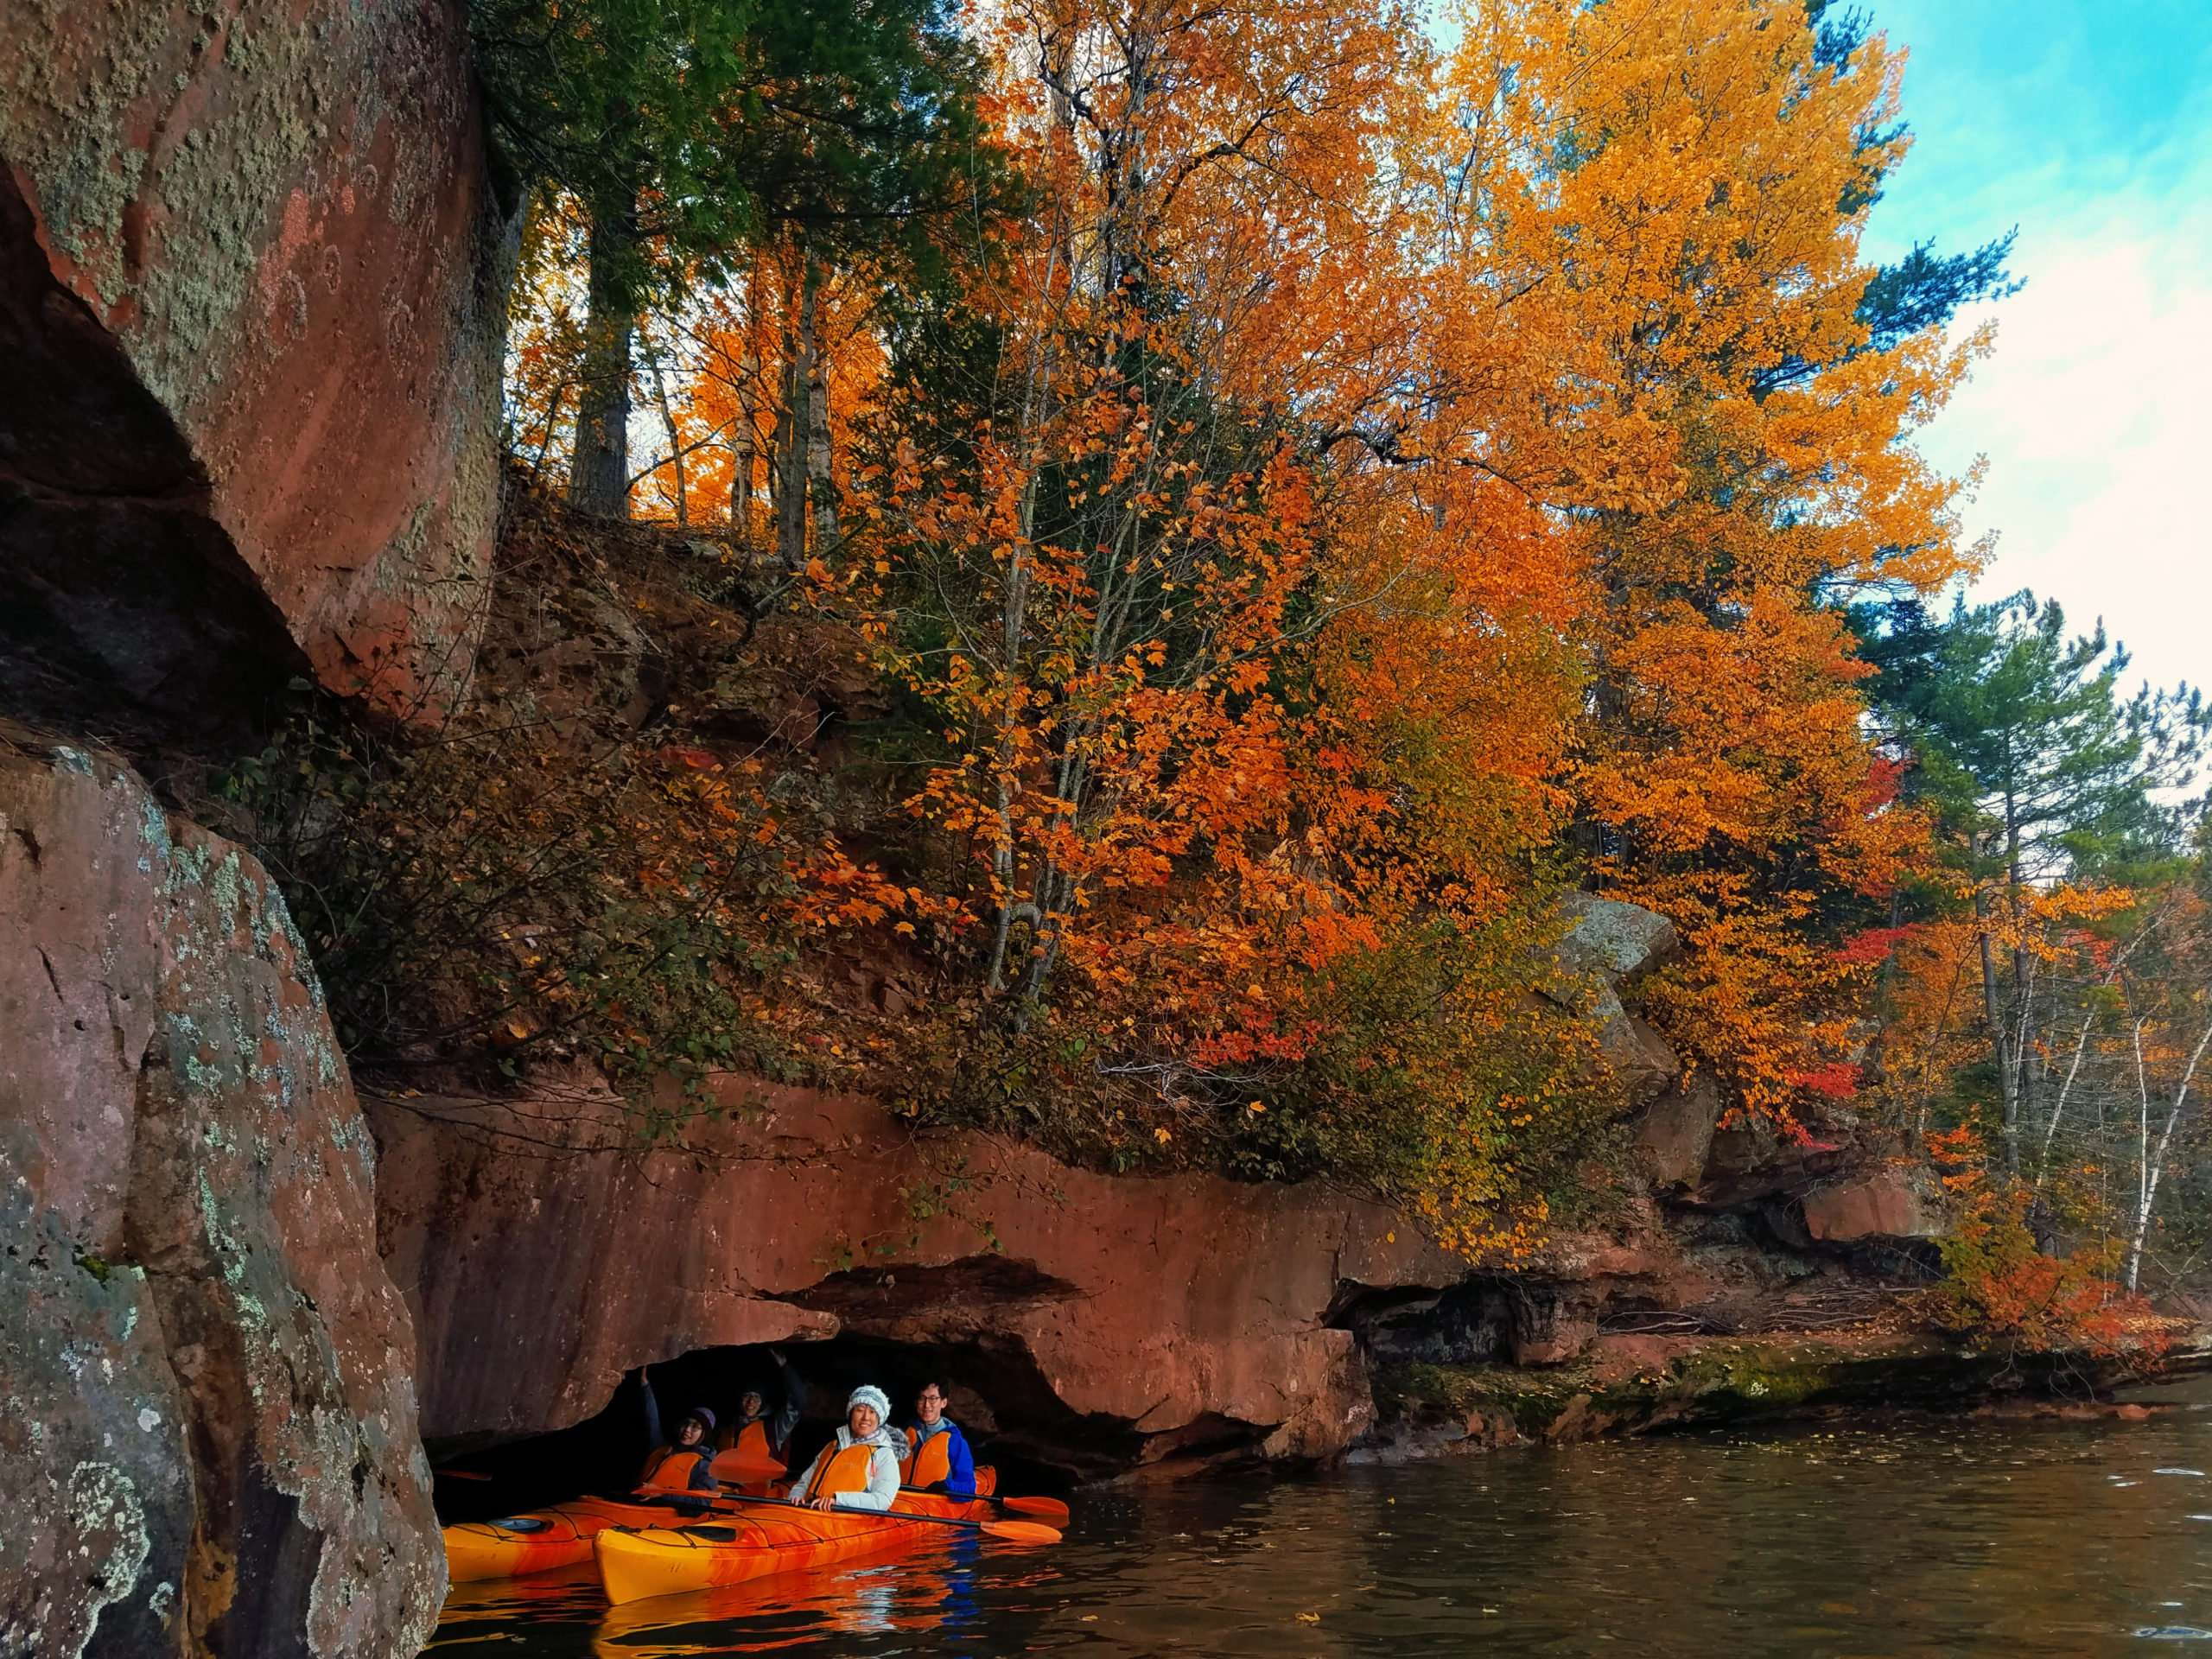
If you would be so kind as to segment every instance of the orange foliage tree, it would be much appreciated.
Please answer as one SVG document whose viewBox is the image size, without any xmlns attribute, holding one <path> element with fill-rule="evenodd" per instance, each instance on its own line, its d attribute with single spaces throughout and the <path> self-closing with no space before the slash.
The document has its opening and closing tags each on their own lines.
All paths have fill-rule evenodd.
<svg viewBox="0 0 2212 1659">
<path fill-rule="evenodd" d="M 1604 890 L 1666 913 L 1683 934 L 1687 959 L 1651 992 L 1650 1011 L 1681 1051 L 1715 1070 L 1741 1106 L 1787 1122 L 1809 1093 L 1847 1091 L 1848 1020 L 1870 966 L 1840 936 L 1866 901 L 1883 898 L 1925 842 L 1925 824 L 1893 804 L 1893 776 L 1864 734 L 1852 639 L 1826 607 L 1857 590 L 1929 591 L 1974 567 L 1950 516 L 1953 486 L 1929 472 L 1908 440 L 1945 399 L 1980 340 L 1951 351 L 1932 328 L 1878 344 L 1859 312 L 1872 275 L 1857 251 L 1872 184 L 1902 149 L 1892 137 L 1899 64 L 1877 39 L 1845 55 L 1827 49 L 1800 5 L 1700 0 L 1656 17 L 1555 3 L 1487 9 L 1453 65 L 1468 151 L 1541 156 L 1491 215 L 1511 268 L 1529 272 L 1522 297 L 1554 317 L 1554 383 L 1579 392 L 1596 442 L 1537 486 L 1567 514 L 1601 596 L 1580 620 L 1593 682 L 1573 764 L 1582 849 Z"/>
<path fill-rule="evenodd" d="M 1654 1017 L 1747 1109 L 1787 1122 L 1808 1097 L 1852 1092 L 1850 1024 L 1889 938 L 1866 931 L 1928 836 L 1863 730 L 1862 670 L 1834 604 L 1860 591 L 1930 592 L 1973 566 L 1950 518 L 1951 489 L 1910 447 L 1980 343 L 1948 349 L 1936 326 L 1875 331 L 1858 243 L 1874 183 L 1897 159 L 1897 61 L 1878 41 L 1839 49 L 1795 0 L 1686 0 L 1658 15 L 1547 0 L 1470 8 L 1448 52 L 1391 0 L 1039 0 L 989 14 L 988 119 L 1025 194 L 937 231 L 949 283 L 902 283 L 855 262 L 824 272 L 774 246 L 681 320 L 688 355 L 666 417 L 688 514 L 764 549 L 761 491 L 775 491 L 778 551 L 817 604 L 860 623 L 906 703 L 876 756 L 912 822 L 899 857 L 938 899 L 913 946 L 934 951 L 947 990 L 917 1102 L 983 1097 L 1022 1124 L 1069 1101 L 1116 1160 L 1196 1141 L 1261 1173 L 1355 1163 L 1383 1169 L 1462 1243 L 1509 1243 L 1544 1213 L 1525 1165 L 1578 1098 L 1575 1034 L 1531 1009 L 1558 886 L 1584 880 L 1667 914 L 1689 950 L 1648 993 Z M 784 528 L 794 477 L 814 518 L 795 544 Z M 674 511 L 673 462 L 645 494 Z"/>
</svg>

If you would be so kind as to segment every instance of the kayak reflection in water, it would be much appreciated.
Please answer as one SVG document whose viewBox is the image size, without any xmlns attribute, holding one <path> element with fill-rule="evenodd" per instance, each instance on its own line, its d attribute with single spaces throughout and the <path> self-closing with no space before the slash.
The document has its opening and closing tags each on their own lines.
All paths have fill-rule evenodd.
<svg viewBox="0 0 2212 1659">
<path fill-rule="evenodd" d="M 646 1438 L 651 1447 L 639 1477 L 638 1486 L 692 1491 L 712 1496 L 718 1489 L 711 1467 L 712 1449 L 709 1440 L 716 1423 L 712 1411 L 703 1406 L 691 1409 L 679 1421 L 673 1436 L 664 1436 L 658 1407 L 646 1368 L 640 1368 L 641 1395 Z"/>
<path fill-rule="evenodd" d="M 772 1414 L 766 1410 L 766 1388 L 760 1382 L 749 1382 L 741 1398 L 734 1420 L 722 1427 L 717 1441 L 721 1450 L 734 1450 L 750 1463 L 784 1465 L 788 1459 L 791 1436 L 801 1419 L 809 1396 L 803 1379 L 781 1350 L 772 1347 L 767 1351 L 778 1368 L 779 1407 Z"/>
<path fill-rule="evenodd" d="M 889 1510 L 900 1484 L 899 1457 L 904 1440 L 884 1424 L 890 1407 L 887 1396 L 879 1389 L 864 1383 L 849 1396 L 847 1422 L 837 1429 L 835 1440 L 821 1450 L 792 1488 L 792 1498 L 818 1510 L 846 1510 L 879 1512 Z"/>
<path fill-rule="evenodd" d="M 906 1445 L 900 1472 L 904 1484 L 955 1497 L 966 1498 L 975 1496 L 976 1482 L 972 1453 L 960 1428 L 944 1414 L 946 1397 L 942 1383 L 934 1379 L 924 1382 L 915 1401 L 916 1424 L 905 1431 Z"/>
</svg>

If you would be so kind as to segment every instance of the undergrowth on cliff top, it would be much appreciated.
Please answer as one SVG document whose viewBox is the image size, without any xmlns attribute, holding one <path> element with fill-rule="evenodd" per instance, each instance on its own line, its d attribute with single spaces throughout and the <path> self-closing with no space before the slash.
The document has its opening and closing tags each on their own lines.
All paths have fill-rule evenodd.
<svg viewBox="0 0 2212 1659">
<path fill-rule="evenodd" d="M 1281 1011 L 1230 1012 L 1251 1042 L 1203 1069 L 1173 1059 L 1184 1000 L 1162 982 L 1155 1027 L 1071 1000 L 1011 1026 L 966 981 L 977 937 L 953 896 L 957 873 L 881 784 L 903 742 L 895 717 L 868 721 L 871 747 L 856 746 L 817 699 L 892 715 L 898 692 L 853 671 L 854 636 L 801 594 L 760 603 L 747 594 L 773 578 L 737 569 L 716 545 L 578 519 L 518 484 L 500 563 L 504 585 L 471 704 L 427 728 L 364 725 L 347 708 L 308 696 L 263 751 L 238 761 L 220 781 L 235 821 L 282 883 L 316 955 L 342 1042 L 373 1085 L 495 1095 L 543 1087 L 546 1063 L 588 1059 L 619 1090 L 640 1141 L 679 1141 L 721 1109 L 712 1080 L 724 1071 L 874 1090 L 916 1127 L 978 1127 L 1041 1143 L 1071 1161 L 1115 1172 L 1203 1166 L 1248 1179 L 1321 1177 L 1421 1212 L 1442 1236 L 1472 1249 L 1525 1246 L 1560 1205 L 1588 1207 L 1590 1155 L 1614 1109 L 1567 979 L 1528 953 L 1543 918 L 1507 915 L 1485 931 L 1433 918 L 1374 949 L 1343 953 L 1302 987 L 1295 1045 L 1270 1044 Z"/>
</svg>

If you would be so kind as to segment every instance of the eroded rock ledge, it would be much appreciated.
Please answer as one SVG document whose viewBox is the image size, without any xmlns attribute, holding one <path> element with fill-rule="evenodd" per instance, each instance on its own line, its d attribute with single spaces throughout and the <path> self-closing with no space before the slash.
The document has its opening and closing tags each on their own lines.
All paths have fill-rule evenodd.
<svg viewBox="0 0 2212 1659">
<path fill-rule="evenodd" d="M 1192 1439 L 1269 1457 L 1324 1458 L 1341 1451 L 1371 1425 L 1371 1399 L 1353 1333 L 1327 1319 L 1344 1285 L 1449 1284 L 1461 1270 L 1385 1209 L 1313 1188 L 1250 1185 L 1200 1175 L 1138 1179 L 1071 1170 L 1035 1150 L 960 1133 L 910 1137 L 877 1102 L 757 1084 L 744 1106 L 756 1119 L 708 1129 L 684 1152 L 625 1153 L 617 1129 L 576 1101 L 492 1106 L 428 1098 L 368 1102 L 378 1140 L 380 1242 L 419 1332 L 423 1430 L 435 1446 L 482 1442 L 567 1426 L 599 1410 L 626 1369 L 702 1348 L 854 1334 L 960 1355 L 989 1382 L 997 1414 L 1079 1473 L 1106 1473 L 1123 1460 L 1085 1450 L 1103 1437 L 1130 1436 L 1135 1463 L 1160 1461 Z"/>
</svg>

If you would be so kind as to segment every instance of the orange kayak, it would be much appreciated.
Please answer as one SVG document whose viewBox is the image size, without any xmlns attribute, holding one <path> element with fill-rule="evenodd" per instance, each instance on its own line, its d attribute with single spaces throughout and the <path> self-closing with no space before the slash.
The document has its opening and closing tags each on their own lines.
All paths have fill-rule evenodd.
<svg viewBox="0 0 2212 1659">
<path fill-rule="evenodd" d="M 594 1535 L 609 1526 L 664 1527 L 682 1521 L 673 1506 L 588 1497 L 523 1515 L 486 1522 L 451 1523 L 442 1529 L 448 1558 L 449 1581 L 460 1583 L 542 1573 L 590 1559 Z"/>
<path fill-rule="evenodd" d="M 602 1583 L 613 1604 L 737 1584 L 777 1573 L 826 1566 L 883 1552 L 942 1530 L 925 1520 L 901 1520 L 901 1515 L 980 1520 L 990 1517 L 992 1506 L 925 1495 L 901 1495 L 890 1511 L 879 1514 L 746 1506 L 694 1525 L 607 1526 L 596 1533 L 593 1543 Z"/>
</svg>

